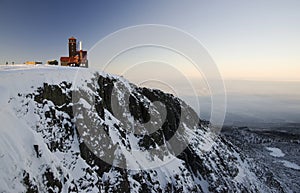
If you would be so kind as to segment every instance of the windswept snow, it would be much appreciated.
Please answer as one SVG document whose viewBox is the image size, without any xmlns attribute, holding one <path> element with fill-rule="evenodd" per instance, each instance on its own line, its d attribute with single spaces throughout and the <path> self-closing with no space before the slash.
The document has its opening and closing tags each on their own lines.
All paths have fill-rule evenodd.
<svg viewBox="0 0 300 193">
<path fill-rule="evenodd" d="M 300 166 L 295 163 L 285 160 L 282 160 L 279 162 L 283 163 L 283 164 L 285 167 L 297 170 L 300 170 Z"/>
<path fill-rule="evenodd" d="M 285 155 L 282 151 L 281 149 L 272 147 L 266 147 L 266 149 L 270 151 L 270 154 L 271 156 L 279 158 L 280 157 L 284 157 Z M 281 160 L 278 162 L 281 162 L 285 167 L 297 170 L 300 170 L 300 166 L 295 163 L 285 160 Z"/>
<path fill-rule="evenodd" d="M 281 149 L 272 147 L 266 147 L 267 150 L 270 151 L 270 155 L 274 157 L 284 157 L 285 155 L 282 151 Z"/>
</svg>

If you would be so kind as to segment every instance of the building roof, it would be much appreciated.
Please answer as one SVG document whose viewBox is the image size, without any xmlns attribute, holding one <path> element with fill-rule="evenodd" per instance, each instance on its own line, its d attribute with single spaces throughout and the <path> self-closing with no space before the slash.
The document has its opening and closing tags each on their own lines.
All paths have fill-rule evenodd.
<svg viewBox="0 0 300 193">
<path fill-rule="evenodd" d="M 69 61 L 69 57 L 61 57 L 60 60 L 62 62 L 68 62 Z"/>
<path fill-rule="evenodd" d="M 76 63 L 78 62 L 79 58 L 78 56 L 73 56 L 75 57 L 61 57 L 60 60 L 61 62 Z"/>
<path fill-rule="evenodd" d="M 87 51 L 83 50 L 79 50 L 75 52 L 78 54 L 81 52 L 84 54 L 87 54 Z"/>
<path fill-rule="evenodd" d="M 76 40 L 76 38 L 72 36 L 72 37 L 69 38 L 70 41 L 72 38 L 72 40 Z"/>
</svg>

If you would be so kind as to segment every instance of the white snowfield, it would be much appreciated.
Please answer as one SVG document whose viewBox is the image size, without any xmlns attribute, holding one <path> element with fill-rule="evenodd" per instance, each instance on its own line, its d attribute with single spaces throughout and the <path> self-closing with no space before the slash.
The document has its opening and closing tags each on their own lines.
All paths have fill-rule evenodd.
<svg viewBox="0 0 300 193">
<path fill-rule="evenodd" d="M 20 93 L 28 93 L 33 91 L 42 84 L 46 80 L 57 84 L 63 80 L 71 80 L 76 72 L 76 69 L 41 65 L 37 66 L 21 65 L 9 65 L 7 66 L 0 66 L 0 118 L 1 122 L 0 127 L 0 192 L 24 192 L 25 188 L 16 177 L 16 175 L 22 175 L 20 172 L 24 169 L 30 169 L 32 173 L 38 175 L 41 171 L 41 166 L 44 161 L 46 163 L 50 160 L 56 163 L 59 158 L 54 156 L 50 152 L 43 141 L 43 138 L 30 128 L 25 120 L 17 117 L 13 105 L 8 102 Z M 36 157 L 32 144 L 39 144 L 40 151 L 43 151 L 43 156 L 39 159 L 32 159 Z"/>
<path fill-rule="evenodd" d="M 283 163 L 284 166 L 288 168 L 290 168 L 296 170 L 300 170 L 300 166 L 295 163 L 285 160 L 282 160 L 279 162 Z"/>
<path fill-rule="evenodd" d="M 284 157 L 285 155 L 282 151 L 281 149 L 273 147 L 266 147 L 267 150 L 270 151 L 270 155 L 274 157 Z"/>
<path fill-rule="evenodd" d="M 79 72 L 78 68 L 44 65 L 37 65 L 33 66 L 29 65 L 0 65 L 0 134 L 0 192 L 25 192 L 25 188 L 17 176 L 22 176 L 22 170 L 26 170 L 30 171 L 30 175 L 37 176 L 47 168 L 43 168 L 43 163 L 54 163 L 52 166 L 52 171 L 56 171 L 55 175 L 60 176 L 57 172 L 56 167 L 64 168 L 59 162 L 65 157 L 58 153 L 56 154 L 51 153 L 44 142 L 44 139 L 30 127 L 38 119 L 32 115 L 28 115 L 27 120 L 16 116 L 15 105 L 9 102 L 21 93 L 33 93 L 37 88 L 42 86 L 44 82 L 51 84 L 57 84 L 63 81 L 71 82 L 76 79 Z M 39 144 L 39 151 L 43 152 L 43 157 L 37 158 L 36 153 L 33 148 L 33 144 Z M 78 166 L 78 168 L 88 167 L 86 163 L 79 159 L 74 167 Z M 84 172 L 82 171 L 76 171 L 74 168 L 73 172 L 74 175 Z M 87 70 L 83 68 L 79 71 L 89 73 Z M 69 190 L 63 190 L 63 192 L 67 192 Z"/>
<path fill-rule="evenodd" d="M 273 147 L 266 147 L 267 150 L 270 151 L 270 155 L 274 157 L 279 158 L 284 157 L 285 155 L 282 151 L 281 149 Z M 300 166 L 295 163 L 285 160 L 279 160 L 278 162 L 282 163 L 284 167 L 285 167 L 296 170 L 300 170 Z"/>
</svg>

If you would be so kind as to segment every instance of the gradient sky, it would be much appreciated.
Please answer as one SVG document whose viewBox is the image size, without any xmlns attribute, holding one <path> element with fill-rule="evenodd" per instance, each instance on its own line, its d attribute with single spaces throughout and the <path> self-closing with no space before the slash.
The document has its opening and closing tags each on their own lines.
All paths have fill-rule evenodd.
<svg viewBox="0 0 300 193">
<path fill-rule="evenodd" d="M 63 1 L 54 0 L 50 1 L 32 0 L 0 0 L 0 65 L 9 62 L 22 63 L 29 60 L 38 60 L 45 61 L 51 59 L 59 59 L 60 56 L 67 55 L 67 39 L 72 35 L 83 41 L 83 47 L 87 50 L 108 34 L 125 27 L 141 24 L 161 24 L 170 25 L 181 29 L 195 36 L 208 50 L 218 66 L 222 75 L 228 79 L 284 80 L 300 80 L 300 1 L 281 0 L 227 1 L 191 1 L 161 1 L 157 0 L 131 1 Z"/>
</svg>

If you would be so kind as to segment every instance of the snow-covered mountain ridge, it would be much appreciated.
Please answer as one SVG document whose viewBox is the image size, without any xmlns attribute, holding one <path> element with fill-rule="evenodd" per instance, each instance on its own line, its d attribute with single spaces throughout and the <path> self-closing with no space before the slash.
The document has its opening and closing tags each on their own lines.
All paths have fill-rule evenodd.
<svg viewBox="0 0 300 193">
<path fill-rule="evenodd" d="M 221 136 L 216 135 L 211 131 L 209 123 L 199 119 L 194 111 L 182 101 L 172 95 L 156 90 L 137 87 L 120 77 L 87 69 L 83 69 L 63 67 L 43 66 L 30 67 L 26 66 L 9 67 L 1 67 L 0 73 L 1 105 L 0 116 L 1 120 L 0 159 L 0 192 L 282 192 L 286 191 L 272 175 L 265 176 L 263 171 L 255 162 L 251 162 L 233 145 Z"/>
</svg>

